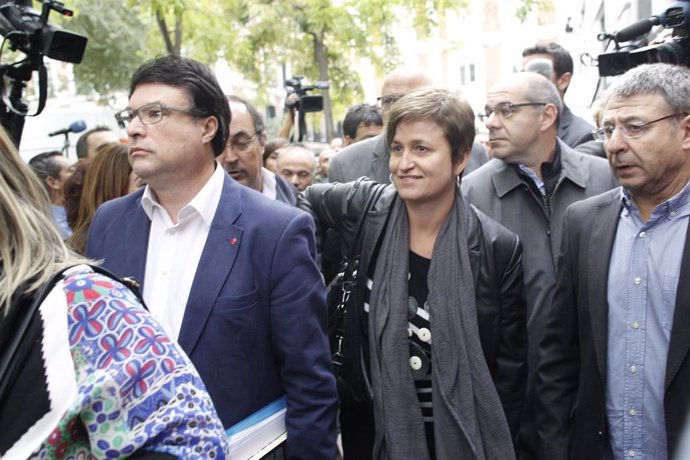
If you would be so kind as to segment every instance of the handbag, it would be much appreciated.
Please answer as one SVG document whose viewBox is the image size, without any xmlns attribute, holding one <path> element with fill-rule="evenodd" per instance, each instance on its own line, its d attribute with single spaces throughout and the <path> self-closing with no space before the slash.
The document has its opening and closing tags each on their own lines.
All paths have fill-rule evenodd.
<svg viewBox="0 0 690 460">
<path fill-rule="evenodd" d="M 344 321 L 348 303 L 353 289 L 357 282 L 358 276 L 359 256 L 350 259 L 346 256 L 341 260 L 339 272 L 329 286 L 327 290 L 328 318 L 328 335 L 334 372 L 337 378 L 342 368 L 343 362 Z"/>
<path fill-rule="evenodd" d="M 344 255 L 341 260 L 337 274 L 326 289 L 328 313 L 327 330 L 329 341 L 334 374 L 339 379 L 343 366 L 343 354 L 345 337 L 344 326 L 352 291 L 359 281 L 359 272 L 361 256 L 361 243 L 366 216 L 371 207 L 375 204 L 387 188 L 383 186 L 379 186 L 367 197 L 365 205 L 358 219 L 349 254 Z M 380 236 L 375 245 L 374 253 L 376 253 L 380 242 Z"/>
</svg>

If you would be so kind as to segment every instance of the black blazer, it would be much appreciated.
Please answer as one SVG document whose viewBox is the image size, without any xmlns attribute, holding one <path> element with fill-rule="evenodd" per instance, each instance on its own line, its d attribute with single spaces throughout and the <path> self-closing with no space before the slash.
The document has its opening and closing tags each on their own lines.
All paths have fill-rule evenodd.
<svg viewBox="0 0 690 460">
<path fill-rule="evenodd" d="M 607 288 L 609 263 L 622 205 L 619 188 L 571 205 L 567 212 L 554 305 L 540 349 L 537 382 L 537 425 L 540 444 L 539 459 L 601 459 L 603 447 L 608 444 L 606 416 L 606 381 L 608 322 Z M 675 453 L 690 404 L 690 360 L 687 355 L 690 348 L 690 231 L 686 237 L 677 292 L 673 326 L 671 333 L 665 381 L 664 405 L 669 457 Z"/>
</svg>

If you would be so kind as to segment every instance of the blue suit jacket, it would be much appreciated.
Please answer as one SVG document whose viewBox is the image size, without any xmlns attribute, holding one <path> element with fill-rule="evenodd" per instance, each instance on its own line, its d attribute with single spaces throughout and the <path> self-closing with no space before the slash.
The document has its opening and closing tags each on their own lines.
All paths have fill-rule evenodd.
<svg viewBox="0 0 690 460">
<path fill-rule="evenodd" d="M 309 214 L 268 199 L 226 176 L 219 205 L 212 223 L 191 289 L 178 340 L 198 370 L 212 398 L 223 424 L 227 428 L 283 394 L 287 394 L 288 453 L 290 457 L 311 458 L 333 458 L 335 454 L 337 399 L 328 343 L 325 333 L 326 313 L 323 282 L 314 259 L 315 248 L 313 223 Z M 98 209 L 90 229 L 87 250 L 87 257 L 104 260 L 104 267 L 121 276 L 132 276 L 140 282 L 144 281 L 150 222 L 141 205 L 142 191 L 105 203 Z"/>
</svg>

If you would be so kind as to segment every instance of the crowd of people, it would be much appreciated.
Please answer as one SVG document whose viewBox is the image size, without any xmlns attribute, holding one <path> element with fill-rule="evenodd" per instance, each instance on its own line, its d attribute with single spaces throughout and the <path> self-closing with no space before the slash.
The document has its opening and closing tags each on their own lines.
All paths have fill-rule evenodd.
<svg viewBox="0 0 690 460">
<path fill-rule="evenodd" d="M 573 114 L 563 100 L 573 75 L 573 59 L 563 47 L 549 42 L 524 49 L 521 72 L 502 76 L 489 88 L 484 108 L 476 114 L 463 96 L 435 86 L 432 77 L 421 69 L 399 68 L 385 76 L 378 103 L 352 106 L 342 122 L 343 136 L 316 154 L 305 144 L 290 142 L 284 130 L 271 140 L 261 113 L 247 99 L 224 94 L 211 70 L 195 60 L 169 55 L 146 62 L 132 76 L 127 107 L 114 114 L 127 143 L 103 126 L 84 133 L 77 144 L 78 162 L 74 166 L 59 152 L 42 153 L 24 165 L 6 134 L 0 131 L 0 224 L 5 230 L 0 242 L 0 457 L 10 458 L 75 456 L 161 458 L 225 458 L 229 453 L 226 430 L 284 396 L 287 439 L 277 459 L 673 459 L 690 455 L 690 441 L 684 438 L 690 403 L 690 302 L 686 290 L 690 280 L 690 68 L 666 64 L 643 64 L 617 78 L 599 102 L 595 125 Z M 486 140 L 475 136 L 479 121 L 486 126 Z"/>
</svg>

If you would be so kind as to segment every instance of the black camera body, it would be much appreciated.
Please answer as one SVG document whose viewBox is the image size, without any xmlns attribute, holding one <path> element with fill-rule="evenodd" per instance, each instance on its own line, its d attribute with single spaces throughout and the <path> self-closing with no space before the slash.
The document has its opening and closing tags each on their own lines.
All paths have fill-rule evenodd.
<svg viewBox="0 0 690 460">
<path fill-rule="evenodd" d="M 690 0 L 683 0 L 673 4 L 660 14 L 633 24 L 613 34 L 600 34 L 599 39 L 603 40 L 609 38 L 617 42 L 629 41 L 649 32 L 653 26 L 660 25 L 668 29 L 672 29 L 672 37 L 664 42 L 647 45 L 646 41 L 637 42 L 609 53 L 603 53 L 597 57 L 600 77 L 621 75 L 628 70 L 642 64 L 659 62 L 686 66 L 690 66 Z"/>
<path fill-rule="evenodd" d="M 23 52 L 27 56 L 11 64 L 0 64 L 0 122 L 10 135 L 18 148 L 20 142 L 24 124 L 24 116 L 36 116 L 41 113 L 45 106 L 48 92 L 47 71 L 43 61 L 44 57 L 76 64 L 82 61 L 88 38 L 48 24 L 48 16 L 53 10 L 65 16 L 72 16 L 73 12 L 65 7 L 61 2 L 54 0 L 42 0 L 42 9 L 40 14 L 31 8 L 31 0 L 0 0 L 0 33 L 9 44 L 11 50 Z M 33 115 L 28 115 L 28 106 L 21 98 L 26 85 L 31 79 L 34 72 L 38 72 L 38 105 Z"/>
<path fill-rule="evenodd" d="M 9 42 L 13 50 L 19 50 L 29 56 L 44 56 L 57 60 L 77 64 L 81 62 L 86 48 L 87 38 L 78 34 L 68 31 L 47 23 L 47 12 L 52 9 L 67 15 L 71 17 L 72 12 L 63 7 L 60 2 L 52 1 L 44 1 L 44 13 L 40 14 L 28 6 L 9 1 L 0 5 L 0 32 Z"/>
<path fill-rule="evenodd" d="M 285 85 L 288 89 L 288 95 L 297 94 L 297 100 L 292 104 L 287 103 L 288 108 L 295 108 L 302 113 L 313 112 L 318 112 L 323 110 L 323 96 L 319 95 L 307 95 L 307 92 L 316 89 L 329 89 L 329 82 L 318 81 L 311 85 L 303 85 L 302 82 L 304 76 L 293 76 L 292 78 L 285 80 Z"/>
</svg>

